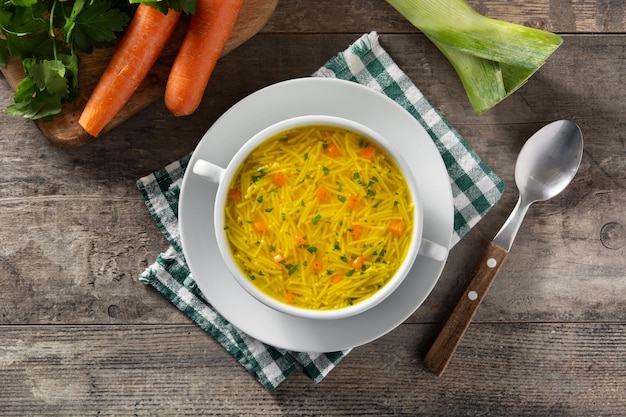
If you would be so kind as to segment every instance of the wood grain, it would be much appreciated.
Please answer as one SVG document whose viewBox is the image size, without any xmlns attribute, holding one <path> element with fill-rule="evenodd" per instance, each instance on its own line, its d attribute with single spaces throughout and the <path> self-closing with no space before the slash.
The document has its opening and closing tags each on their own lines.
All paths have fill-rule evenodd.
<svg viewBox="0 0 626 417">
<path fill-rule="evenodd" d="M 625 416 L 626 378 L 626 188 L 626 93 L 623 66 L 626 48 L 623 1 L 507 0 L 472 1 L 482 11 L 497 17 L 531 23 L 563 33 L 564 44 L 528 84 L 486 114 L 475 116 L 450 65 L 423 35 L 397 17 L 383 0 L 344 1 L 280 1 L 271 19 L 261 32 L 221 59 L 200 110 L 189 118 L 175 118 L 158 100 L 100 138 L 84 146 L 69 149 L 52 146 L 32 122 L 0 114 L 0 286 L 0 416 L 26 415 L 111 416 L 133 415 L 314 416 Z M 227 352 L 154 290 L 138 282 L 137 276 L 167 245 L 143 205 L 134 181 L 192 151 L 211 123 L 236 102 L 260 88 L 285 79 L 307 76 L 362 34 L 377 29 L 382 45 L 489 166 L 510 185 L 498 205 L 452 250 L 439 282 L 423 305 L 392 333 L 355 350 L 317 386 L 302 374 L 292 376 L 273 393 L 266 392 Z M 483 252 L 516 204 L 513 171 L 517 154 L 529 136 L 550 121 L 566 118 L 576 121 L 584 132 L 585 148 L 582 164 L 571 186 L 557 198 L 530 208 L 512 249 L 443 376 L 437 377 L 423 365 L 423 358 L 464 289 Z M 0 79 L 0 108 L 10 104 L 10 86 Z"/>
<path fill-rule="evenodd" d="M 454 363 L 443 377 L 438 378 L 424 368 L 416 354 L 424 351 L 432 325 L 405 325 L 382 340 L 354 350 L 320 385 L 314 386 L 302 375 L 293 376 L 270 395 L 241 368 L 238 376 L 231 355 L 194 325 L 164 326 L 3 326 L 0 342 L 0 394 L 3 399 L 1 412 L 5 415 L 71 416 L 170 415 L 272 416 L 279 415 L 323 416 L 471 415 L 544 416 L 623 416 L 626 363 L 623 350 L 616 349 L 626 343 L 626 326 L 616 324 L 572 323 L 518 324 L 505 325 L 482 324 L 472 327 Z"/>
<path fill-rule="evenodd" d="M 619 0 L 608 0 L 600 2 L 593 0 L 566 1 L 556 0 L 466 0 L 478 11 L 486 16 L 559 33 L 617 33 L 626 31 L 626 22 L 623 2 Z M 276 11 L 276 15 L 263 30 L 270 32 L 326 33 L 339 32 L 360 32 L 364 30 L 376 30 L 383 33 L 399 33 L 416 32 L 417 30 L 384 1 L 370 0 L 337 2 L 333 0 L 316 0 L 318 7 L 315 13 L 310 13 L 305 0 L 282 1 Z M 341 22 L 337 24 L 337 16 L 341 16 Z"/>
</svg>

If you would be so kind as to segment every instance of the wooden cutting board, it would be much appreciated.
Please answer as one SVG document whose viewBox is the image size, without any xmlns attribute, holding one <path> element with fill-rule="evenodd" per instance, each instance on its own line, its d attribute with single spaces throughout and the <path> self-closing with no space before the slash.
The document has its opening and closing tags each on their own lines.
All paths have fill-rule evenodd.
<svg viewBox="0 0 626 417">
<path fill-rule="evenodd" d="M 35 121 L 37 126 L 46 138 L 56 145 L 64 147 L 78 147 L 91 141 L 95 138 L 86 133 L 77 122 L 88 98 L 112 56 L 114 48 L 95 50 L 91 55 L 80 54 L 79 77 L 80 98 L 76 101 L 64 105 L 61 113 L 55 116 L 51 122 Z M 144 81 L 121 112 L 110 122 L 105 131 L 111 130 L 164 95 L 166 82 L 170 68 L 186 29 L 186 21 L 181 21 L 172 39 Z M 245 0 L 231 36 L 225 47 L 223 55 L 227 54 L 259 32 L 274 12 L 278 0 Z M 17 59 L 11 59 L 6 68 L 0 66 L 0 70 L 14 90 L 25 75 L 23 70 L 21 61 Z"/>
</svg>

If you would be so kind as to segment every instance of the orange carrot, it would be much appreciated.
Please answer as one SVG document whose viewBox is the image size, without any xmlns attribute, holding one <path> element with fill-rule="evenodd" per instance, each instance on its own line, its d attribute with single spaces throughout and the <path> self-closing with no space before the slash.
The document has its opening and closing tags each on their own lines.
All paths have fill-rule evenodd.
<svg viewBox="0 0 626 417">
<path fill-rule="evenodd" d="M 361 255 L 359 255 L 357 256 L 351 260 L 350 264 L 353 268 L 360 269 L 364 264 L 364 257 Z"/>
<path fill-rule="evenodd" d="M 214 68 L 231 34 L 239 13 L 243 0 L 198 0 L 196 13 L 192 18 L 185 37 L 173 64 L 166 86 L 165 99 L 166 106 L 174 115 L 181 116 L 188 115 L 194 112 L 200 103 Z"/>
<path fill-rule="evenodd" d="M 282 172 L 277 172 L 273 177 L 273 183 L 278 186 L 282 186 L 286 184 L 287 180 L 287 176 Z"/>
<path fill-rule="evenodd" d="M 170 9 L 166 15 L 151 6 L 142 3 L 138 7 L 108 66 L 99 81 L 89 99 L 79 119 L 79 123 L 91 136 L 97 136 L 114 117 L 119 113 L 146 76 L 170 38 L 181 14 Z"/>
<path fill-rule="evenodd" d="M 237 189 L 230 189 L 228 192 L 228 197 L 231 199 L 236 200 L 240 200 L 242 199 L 242 195 L 240 191 Z"/>
<path fill-rule="evenodd" d="M 358 196 L 354 195 L 350 195 L 348 202 L 348 207 L 352 210 L 356 210 L 358 206 L 358 200 L 359 202 Z"/>
<path fill-rule="evenodd" d="M 307 244 L 307 240 L 305 236 L 299 235 L 295 235 L 294 237 L 296 244 L 296 245 L 301 246 Z"/>
<path fill-rule="evenodd" d="M 330 191 L 328 191 L 325 187 L 321 186 L 318 190 L 317 189 L 316 196 L 321 202 L 327 202 L 330 198 Z"/>
<path fill-rule="evenodd" d="M 333 274 L 330 278 L 332 283 L 335 284 L 336 284 L 342 281 L 343 279 L 343 275 L 336 273 L 338 274 Z"/>
<path fill-rule="evenodd" d="M 339 153 L 339 149 L 336 145 L 331 143 L 332 144 L 327 145 L 326 149 L 325 149 L 327 154 L 331 157 L 336 157 Z"/>
<path fill-rule="evenodd" d="M 350 233 L 353 239 L 357 239 L 361 236 L 362 232 L 362 227 L 358 225 L 353 225 L 350 229 Z"/>
<path fill-rule="evenodd" d="M 264 232 L 268 230 L 268 224 L 263 220 L 259 220 L 253 223 L 253 228 L 258 232 Z"/>
<path fill-rule="evenodd" d="M 323 264 L 322 262 L 318 260 L 314 260 L 312 264 L 312 269 L 316 272 L 321 272 L 323 268 Z"/>
<path fill-rule="evenodd" d="M 404 234 L 405 230 L 405 226 L 402 220 L 395 220 L 391 222 L 389 226 L 389 230 L 393 235 L 397 236 L 401 236 Z"/>
<path fill-rule="evenodd" d="M 368 146 L 366 147 L 361 149 L 359 153 L 360 156 L 367 159 L 372 159 L 374 156 L 376 152 L 376 149 L 372 146 Z"/>
</svg>

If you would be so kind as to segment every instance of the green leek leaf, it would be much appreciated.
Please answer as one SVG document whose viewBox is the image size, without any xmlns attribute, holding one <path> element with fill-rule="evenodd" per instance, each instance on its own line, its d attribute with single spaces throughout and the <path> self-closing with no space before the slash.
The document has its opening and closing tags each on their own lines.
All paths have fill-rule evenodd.
<svg viewBox="0 0 626 417">
<path fill-rule="evenodd" d="M 473 109 L 479 114 L 489 109 L 521 87 L 546 61 L 562 42 L 562 38 L 553 33 L 512 23 L 489 18 L 478 13 L 465 0 L 385 0 L 431 40 L 449 61 L 457 73 L 467 94 Z"/>
</svg>

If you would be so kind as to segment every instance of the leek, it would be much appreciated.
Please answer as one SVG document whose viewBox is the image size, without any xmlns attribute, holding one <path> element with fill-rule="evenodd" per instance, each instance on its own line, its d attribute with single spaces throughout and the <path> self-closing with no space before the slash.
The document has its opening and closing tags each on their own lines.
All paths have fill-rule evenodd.
<svg viewBox="0 0 626 417">
<path fill-rule="evenodd" d="M 562 43 L 562 38 L 554 33 L 486 17 L 477 12 L 465 0 L 385 0 L 416 27 L 425 34 L 450 62 L 458 75 L 475 112 L 479 114 L 491 108 L 518 89 L 546 62 L 549 57 Z"/>
</svg>

